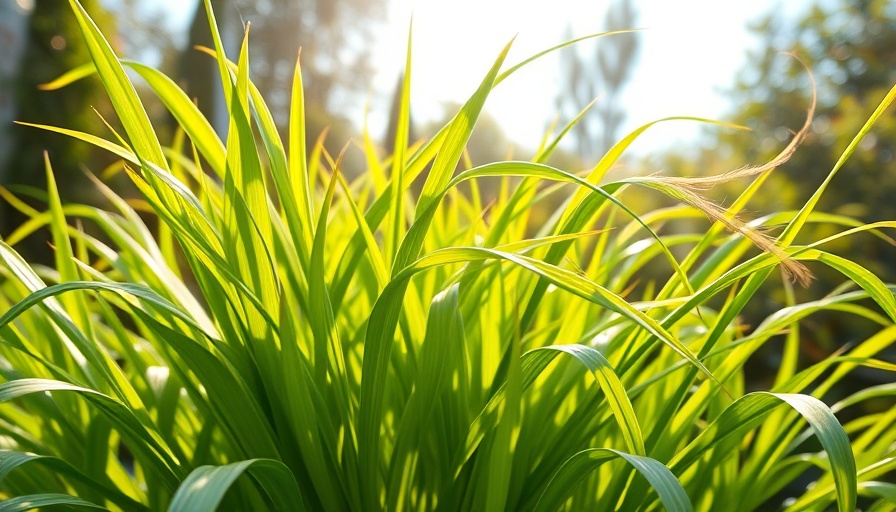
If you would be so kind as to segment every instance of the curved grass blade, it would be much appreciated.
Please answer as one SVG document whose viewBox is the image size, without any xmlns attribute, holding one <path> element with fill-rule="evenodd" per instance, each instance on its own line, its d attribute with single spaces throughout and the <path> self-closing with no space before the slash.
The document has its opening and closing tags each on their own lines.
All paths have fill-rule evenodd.
<svg viewBox="0 0 896 512">
<path fill-rule="evenodd" d="M 107 508 L 82 499 L 64 494 L 52 493 L 37 494 L 24 496 L 17 496 L 0 502 L 0 512 L 19 512 L 60 505 L 73 506 L 105 510 Z"/>
<path fill-rule="evenodd" d="M 423 241 L 419 234 L 427 232 L 432 219 L 428 213 L 430 205 L 438 203 L 452 177 L 480 113 L 513 41 L 510 41 L 504 48 L 479 87 L 446 128 L 445 138 L 424 184 L 416 209 L 414 225 L 416 236 L 412 236 L 410 231 L 402 241 L 392 269 L 394 274 L 417 258 Z"/>
<path fill-rule="evenodd" d="M 495 430 L 489 446 L 487 464 L 480 481 L 485 490 L 484 503 L 480 502 L 483 510 L 496 510 L 513 506 L 508 504 L 509 491 L 514 468 L 514 460 L 517 453 L 516 434 L 520 431 L 522 411 L 522 374 L 520 350 L 520 334 L 517 330 L 510 341 L 508 370 L 504 388 L 504 406 L 500 412 Z M 500 287 L 504 290 L 503 279 Z M 507 295 L 502 293 L 502 297 Z"/>
<path fill-rule="evenodd" d="M 144 407 L 139 397 L 125 377 L 121 369 L 103 347 L 96 344 L 81 329 L 67 311 L 62 303 L 57 300 L 47 301 L 43 308 L 56 325 L 65 335 L 62 339 L 63 349 L 70 355 L 80 371 L 79 376 L 94 386 L 105 390 L 107 385 L 113 390 L 118 398 L 135 409 L 142 411 Z M 31 267 L 26 264 L 19 254 L 6 244 L 0 240 L 0 262 L 6 265 L 17 279 L 27 287 L 32 297 L 43 292 L 46 288 L 44 283 Z M 28 307 L 27 298 L 0 315 L 0 327 L 6 326 L 17 314 Z"/>
<path fill-rule="evenodd" d="M 28 378 L 10 381 L 0 385 L 0 402 L 6 402 L 28 394 L 58 391 L 71 391 L 79 394 L 89 401 L 100 411 L 105 414 L 119 430 L 123 436 L 131 440 L 129 446 L 134 452 L 142 455 L 141 459 L 161 480 L 163 484 L 173 491 L 180 479 L 179 475 L 185 472 L 158 436 L 146 428 L 131 410 L 118 401 L 95 390 L 58 381 Z"/>
<path fill-rule="evenodd" d="M 245 474 L 250 475 L 255 483 L 263 490 L 273 505 L 275 510 L 285 512 L 305 510 L 300 491 L 293 475 L 287 467 L 278 461 L 269 459 L 253 459 L 220 466 L 201 466 L 192 471 L 183 482 L 175 494 L 168 510 L 170 512 L 215 512 L 226 492 L 239 477 Z"/>
<path fill-rule="evenodd" d="M 311 244 L 313 219 L 311 195 L 313 188 L 309 179 L 308 158 L 306 154 L 305 108 L 300 59 L 297 57 L 292 86 L 289 123 L 289 154 L 287 158 L 279 132 L 273 117 L 256 85 L 247 78 L 249 96 L 271 167 L 271 173 L 280 202 L 281 210 L 286 219 L 295 248 L 289 248 L 295 251 L 303 268 L 307 269 Z M 233 75 L 238 77 L 240 68 L 238 64 L 226 59 L 223 53 L 218 54 L 217 50 L 199 46 L 198 50 L 216 59 L 225 59 L 222 71 L 229 70 Z"/>
<path fill-rule="evenodd" d="M 302 252 L 306 254 L 310 252 L 307 247 L 311 245 L 312 234 L 311 229 L 313 223 L 311 194 L 312 190 L 312 185 L 309 181 L 308 165 L 307 160 L 304 89 L 299 56 L 295 66 L 291 96 L 289 126 L 289 147 L 288 170 L 292 185 L 292 204 L 296 205 L 294 209 L 300 225 L 295 228 L 299 232 L 295 235 L 301 245 L 306 247 Z"/>
<path fill-rule="evenodd" d="M 309 322 L 314 335 L 313 372 L 315 384 L 321 388 L 333 386 L 338 397 L 336 407 L 345 437 L 341 456 L 348 472 L 355 473 L 358 464 L 355 420 L 351 387 L 348 380 L 348 369 L 345 359 L 345 352 L 338 330 L 325 279 L 325 247 L 327 235 L 327 224 L 330 208 L 338 181 L 337 176 L 332 176 L 319 214 L 317 227 L 315 231 L 308 274 L 309 290 Z M 352 488 L 351 493 L 356 497 L 359 492 L 356 480 L 346 479 Z M 334 174 L 339 173 L 338 166 L 334 166 Z"/>
<path fill-rule="evenodd" d="M 636 469 L 650 484 L 656 492 L 665 509 L 669 511 L 689 512 L 693 510 L 690 500 L 675 475 L 664 465 L 658 461 L 649 457 L 633 455 L 616 450 L 604 448 L 595 448 L 579 452 L 564 463 L 553 477 L 535 507 L 536 511 L 554 511 L 559 509 L 572 494 L 577 486 L 581 483 L 595 470 L 603 464 L 614 459 L 622 459 Z"/>
<path fill-rule="evenodd" d="M 646 452 L 639 424 L 632 405 L 623 385 L 611 365 L 601 353 L 592 347 L 576 344 L 568 345 L 554 345 L 533 350 L 523 355 L 524 373 L 529 364 L 544 368 L 559 354 L 564 353 L 573 357 L 590 371 L 600 386 L 608 402 L 628 448 L 633 455 L 646 456 Z"/>
<path fill-rule="evenodd" d="M 219 178 L 224 176 L 224 166 L 225 154 L 224 147 L 214 130 L 196 105 L 174 81 L 162 72 L 151 67 L 125 59 L 119 59 L 121 64 L 134 70 L 147 82 L 197 148 Z M 97 69 L 94 63 L 90 62 L 67 72 L 55 80 L 39 87 L 44 90 L 55 90 L 96 73 Z"/>
<path fill-rule="evenodd" d="M 896 484 L 882 481 L 866 481 L 859 484 L 859 493 L 863 495 L 878 497 L 886 500 L 891 505 L 896 505 Z"/>
<path fill-rule="evenodd" d="M 574 273 L 525 256 L 506 253 L 487 248 L 465 247 L 438 250 L 425 256 L 396 275 L 383 291 L 370 316 L 364 350 L 361 390 L 361 409 L 359 417 L 359 446 L 362 456 L 362 471 L 369 472 L 373 482 L 377 482 L 376 475 L 377 462 L 374 454 L 379 453 L 379 441 L 380 423 L 382 419 L 386 379 L 395 330 L 398 320 L 404 295 L 411 277 L 422 270 L 442 265 L 488 259 L 502 259 L 513 263 L 545 279 L 559 287 L 626 317 L 681 355 L 711 380 L 716 381 L 711 372 L 691 353 L 689 349 L 663 329 L 657 322 L 608 290 Z M 372 496 L 368 496 L 372 506 L 379 501 Z"/>
<path fill-rule="evenodd" d="M 405 281 L 415 274 L 425 269 L 448 264 L 488 259 L 499 259 L 508 261 L 546 279 L 550 283 L 593 303 L 599 305 L 624 316 L 638 325 L 686 359 L 709 379 L 715 381 L 714 376 L 682 343 L 666 331 L 653 319 L 637 309 L 619 296 L 599 285 L 575 273 L 527 256 L 502 252 L 497 250 L 477 247 L 455 247 L 435 251 L 425 256 L 394 277 L 392 283 Z"/>
<path fill-rule="evenodd" d="M 167 171 L 167 163 L 154 130 L 134 88 L 110 46 L 82 6 L 75 0 L 69 0 L 86 44 L 100 77 L 106 88 L 113 105 L 136 153 L 141 159 L 152 163 Z"/>
<path fill-rule="evenodd" d="M 84 290 L 107 291 L 135 297 L 152 307 L 153 311 L 145 311 L 139 307 L 131 307 L 132 312 L 169 344 L 190 371 L 196 374 L 208 394 L 207 400 L 223 425 L 231 431 L 246 454 L 263 454 L 269 457 L 276 457 L 278 452 L 270 426 L 265 420 L 258 401 L 252 396 L 251 388 L 234 368 L 234 363 L 224 350 L 227 345 L 215 344 L 216 350 L 210 347 L 213 341 L 186 315 L 146 286 L 123 283 L 105 282 L 70 282 L 47 287 L 32 293 L 0 317 L 0 328 L 10 322 L 24 311 L 47 298 L 72 290 Z M 164 324 L 156 317 L 160 314 L 167 319 L 177 319 L 207 338 L 204 343 Z M 173 460 L 173 454 L 167 457 Z"/>
<path fill-rule="evenodd" d="M 854 511 L 857 497 L 857 475 L 855 461 L 848 437 L 830 409 L 818 399 L 807 395 L 753 392 L 733 402 L 709 427 L 670 462 L 669 466 L 673 473 L 680 475 L 710 449 L 726 451 L 741 441 L 745 434 L 762 423 L 766 416 L 781 404 L 786 404 L 793 408 L 809 423 L 827 454 L 837 491 L 838 509 L 842 512 Z"/>
<path fill-rule="evenodd" d="M 534 61 L 544 56 L 553 52 L 580 42 L 600 37 L 628 33 L 637 31 L 637 29 L 623 29 L 618 30 L 592 34 L 584 36 L 553 46 L 534 55 L 511 67 L 507 70 L 498 75 L 494 85 L 496 85 L 506 79 L 516 71 L 524 67 Z"/>
<path fill-rule="evenodd" d="M 8 474 L 17 468 L 32 463 L 40 464 L 71 481 L 77 482 L 101 493 L 104 498 L 116 504 L 124 510 L 139 512 L 149 512 L 149 507 L 133 499 L 116 488 L 100 482 L 84 474 L 83 470 L 73 466 L 65 460 L 55 457 L 5 450 L 0 450 L 0 484 Z"/>
</svg>

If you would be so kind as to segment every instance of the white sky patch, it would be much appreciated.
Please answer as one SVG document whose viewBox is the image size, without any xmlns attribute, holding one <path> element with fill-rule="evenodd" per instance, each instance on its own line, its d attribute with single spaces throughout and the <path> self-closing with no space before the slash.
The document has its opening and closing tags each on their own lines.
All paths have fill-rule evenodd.
<svg viewBox="0 0 896 512">
<path fill-rule="evenodd" d="M 607 0 L 456 0 L 389 0 L 388 21 L 375 44 L 374 66 L 378 70 L 370 89 L 377 95 L 370 106 L 369 125 L 375 136 L 385 129 L 392 89 L 404 64 L 409 20 L 414 15 L 412 111 L 416 123 L 440 119 L 444 102 L 463 103 L 477 87 L 505 44 L 517 35 L 506 65 L 511 65 L 539 51 L 562 42 L 566 29 L 571 23 L 575 37 L 601 31 Z M 747 23 L 772 10 L 791 16 L 804 10 L 809 1 L 756 0 L 746 1 L 690 0 L 635 0 L 639 28 L 643 28 L 636 68 L 622 98 L 628 114 L 622 131 L 627 132 L 647 122 L 674 115 L 720 118 L 731 105 L 723 94 L 745 62 L 746 51 L 757 43 L 747 30 Z M 485 110 L 496 118 L 510 139 L 526 147 L 535 147 L 554 115 L 559 66 L 556 54 L 527 67 L 499 86 L 489 98 Z M 651 128 L 631 149 L 639 153 L 649 153 L 657 149 L 694 140 L 699 132 L 698 123 L 676 122 Z M 196 1 L 164 0 L 171 14 L 172 29 L 185 30 L 195 9 Z M 360 124 L 363 112 L 347 113 Z"/>
<path fill-rule="evenodd" d="M 379 85 L 391 87 L 403 62 L 410 13 L 414 12 L 414 40 L 412 110 L 418 120 L 439 117 L 441 102 L 463 102 L 475 89 L 505 44 L 517 34 L 507 64 L 513 64 L 535 53 L 562 42 L 568 25 L 576 37 L 601 31 L 607 1 L 559 0 L 550 3 L 534 0 L 457 0 L 450 2 L 431 0 L 393 0 L 389 29 L 381 44 Z M 777 7 L 777 0 L 719 2 L 711 0 L 641 0 L 636 2 L 641 42 L 635 70 L 623 96 L 627 114 L 624 132 L 659 118 L 678 115 L 720 118 L 730 106 L 722 90 L 732 84 L 737 71 L 743 66 L 747 49 L 757 42 L 746 30 L 747 23 Z M 510 138 L 526 146 L 535 146 L 554 115 L 559 63 L 556 53 L 519 72 L 497 88 L 486 104 L 486 111 L 495 116 Z M 700 128 L 697 123 L 677 122 L 651 129 L 632 148 L 641 153 L 696 137 Z M 806 1 L 790 2 L 786 13 L 797 12 Z"/>
</svg>

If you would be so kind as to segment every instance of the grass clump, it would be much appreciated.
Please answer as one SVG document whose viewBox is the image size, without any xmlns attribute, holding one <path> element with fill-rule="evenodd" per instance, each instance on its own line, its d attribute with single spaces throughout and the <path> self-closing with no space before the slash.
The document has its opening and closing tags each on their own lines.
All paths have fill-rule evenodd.
<svg viewBox="0 0 896 512">
<path fill-rule="evenodd" d="M 770 170 L 786 160 L 799 138 L 769 165 L 718 178 L 752 176 L 752 182 L 728 210 L 720 210 L 698 194 L 710 181 L 637 176 L 605 183 L 607 170 L 647 125 L 622 140 L 589 172 L 579 175 L 544 164 L 564 132 L 546 142 L 531 162 L 499 162 L 455 172 L 488 93 L 520 66 L 504 69 L 505 49 L 472 97 L 437 135 L 417 145 L 408 142 L 410 68 L 406 74 L 394 156 L 382 163 L 365 143 L 370 170 L 350 183 L 321 146 L 305 151 L 301 73 L 296 69 L 287 144 L 248 76 L 247 41 L 235 64 L 226 60 L 206 1 L 230 118 L 228 137 L 222 142 L 186 95 L 157 70 L 118 59 L 76 0 L 70 0 L 94 63 L 59 80 L 58 85 L 96 71 L 105 85 L 124 131 L 106 138 L 49 127 L 116 153 L 161 224 L 152 234 L 135 207 L 95 180 L 114 211 L 60 203 L 47 160 L 49 211 L 26 210 L 33 218 L 0 244 L 0 375 L 0 490 L 5 510 L 24 510 L 52 505 L 128 510 L 583 510 L 756 510 L 801 475 L 815 482 L 782 505 L 791 510 L 853 510 L 861 494 L 883 511 L 896 488 L 884 478 L 895 468 L 893 410 L 868 412 L 842 425 L 834 414 L 895 393 L 892 384 L 864 390 L 830 405 L 836 385 L 860 366 L 892 372 L 895 366 L 876 357 L 896 339 L 893 289 L 857 263 L 824 251 L 826 241 L 892 227 L 892 222 L 865 225 L 812 211 L 827 181 L 799 212 L 781 212 L 747 225 L 734 216 L 758 192 Z M 798 366 L 801 319 L 831 309 L 881 325 L 878 334 L 806 369 Z M 124 68 L 144 78 L 179 123 L 184 136 L 170 149 L 160 144 Z M 795 303 L 788 279 L 777 285 L 776 268 L 807 282 L 807 262 L 840 270 L 849 284 L 811 302 Z M 772 389 L 747 393 L 743 369 L 752 354 L 767 342 L 783 345 L 783 357 Z M 11 246 L 45 224 L 52 230 L 56 268 L 30 267 Z M 744 306 L 772 287 L 784 289 L 788 304 L 749 331 L 737 319 Z M 637 213 L 627 206 L 628 191 L 647 188 L 681 201 L 682 207 Z M 531 226 L 531 212 L 548 194 L 570 193 L 547 224 Z M 816 221 L 848 227 L 829 239 L 796 243 L 802 226 Z M 504 184 L 494 203 L 483 206 L 476 179 L 498 176 Z M 896 93 L 890 93 L 844 154 L 847 158 Z M 689 229 L 663 230 L 664 224 L 707 217 L 711 225 L 684 223 Z M 787 225 L 776 241 L 761 233 L 763 225 Z M 77 228 L 82 220 L 96 225 L 101 238 Z M 419 197 L 407 191 L 414 180 L 424 180 Z M 646 284 L 638 277 L 659 272 L 664 277 Z M 470 183 L 469 197 L 456 191 L 460 183 Z"/>
</svg>

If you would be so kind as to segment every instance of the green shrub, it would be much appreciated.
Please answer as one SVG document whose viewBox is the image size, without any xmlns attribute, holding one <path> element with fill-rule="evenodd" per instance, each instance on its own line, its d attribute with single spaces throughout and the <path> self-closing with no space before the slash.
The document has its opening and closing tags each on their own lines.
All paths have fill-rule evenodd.
<svg viewBox="0 0 896 512">
<path fill-rule="evenodd" d="M 125 130 L 106 139 L 47 126 L 120 155 L 146 203 L 125 201 L 95 180 L 115 211 L 60 203 L 48 160 L 49 211 L 29 213 L 32 219 L 0 243 L 0 373 L 0 481 L 4 510 L 23 510 L 55 504 L 126 510 L 461 510 L 754 510 L 798 478 L 814 479 L 785 505 L 790 510 L 854 510 L 859 495 L 868 496 L 881 511 L 896 492 L 885 476 L 894 469 L 895 409 L 863 409 L 842 427 L 833 414 L 895 395 L 892 383 L 864 390 L 828 406 L 838 383 L 860 368 L 896 369 L 875 356 L 896 340 L 894 291 L 860 265 L 824 251 L 825 240 L 795 243 L 803 225 L 820 221 L 840 227 L 835 239 L 893 227 L 893 222 L 868 225 L 812 211 L 827 181 L 799 212 L 780 212 L 748 225 L 733 217 L 758 192 L 770 170 L 787 159 L 809 124 L 775 162 L 712 179 L 636 177 L 599 184 L 620 154 L 649 124 L 620 141 L 596 167 L 581 175 L 543 165 L 561 136 L 549 138 L 532 162 L 501 162 L 454 172 L 487 95 L 519 67 L 502 72 L 506 50 L 456 117 L 429 141 L 411 146 L 407 140 L 410 70 L 407 74 L 394 156 L 381 163 L 365 139 L 369 171 L 349 184 L 338 172 L 338 161 L 317 147 L 305 152 L 301 75 L 296 71 L 287 147 L 275 130 L 271 114 L 247 77 L 246 42 L 236 65 L 227 62 L 216 39 L 216 53 L 231 111 L 229 136 L 222 142 L 186 95 L 156 70 L 117 59 L 77 2 L 71 1 L 95 65 L 72 71 L 57 86 L 98 71 Z M 799 367 L 800 321 L 829 309 L 879 324 L 878 334 L 806 369 Z M 751 330 L 737 322 L 743 305 L 779 289 L 792 298 L 790 280 L 775 277 L 778 267 L 795 280 L 809 280 L 804 261 L 842 271 L 849 284 L 808 303 L 789 303 Z M 161 147 L 123 68 L 141 75 L 169 109 L 186 135 L 170 149 Z M 744 369 L 752 353 L 767 343 L 782 345 L 783 355 L 771 391 L 746 392 Z M 45 224 L 52 229 L 56 268 L 31 267 L 10 247 Z M 747 176 L 753 180 L 727 212 L 700 198 L 698 189 L 721 180 Z M 634 214 L 626 196 L 647 191 L 672 196 L 683 206 Z M 547 194 L 571 193 L 547 223 L 533 227 L 528 218 Z M 475 183 L 480 177 L 500 177 L 504 185 L 495 202 L 484 207 Z M 847 157 L 896 94 L 894 88 L 843 156 Z M 137 212 L 148 203 L 161 222 L 152 234 Z M 758 232 L 759 227 L 787 224 L 776 241 Z M 415 179 L 426 180 L 417 198 L 407 191 Z M 83 221 L 97 225 L 101 239 L 79 228 Z M 456 191 L 462 181 L 472 186 L 469 198 Z M 638 282 L 648 271 L 663 281 Z"/>
</svg>

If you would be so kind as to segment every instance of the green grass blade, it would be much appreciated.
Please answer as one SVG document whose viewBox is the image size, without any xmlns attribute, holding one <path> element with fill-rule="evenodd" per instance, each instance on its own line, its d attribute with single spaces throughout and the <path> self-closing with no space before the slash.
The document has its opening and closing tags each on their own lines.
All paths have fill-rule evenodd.
<svg viewBox="0 0 896 512">
<path fill-rule="evenodd" d="M 404 180 L 406 156 L 410 126 L 411 71 L 413 29 L 410 25 L 408 32 L 408 39 L 405 66 L 399 103 L 399 111 L 396 128 L 394 149 L 392 157 L 390 214 L 391 224 L 385 239 L 385 254 L 391 264 L 395 259 L 405 230 L 405 218 L 404 197 L 407 184 Z"/>
<path fill-rule="evenodd" d="M 218 65 L 219 75 L 222 82 L 223 93 L 225 98 L 225 104 L 230 105 L 232 101 L 232 82 L 228 72 L 227 61 L 220 33 L 218 29 L 218 24 L 213 11 L 211 0 L 203 0 L 211 34 L 214 45 L 215 57 Z"/>
<path fill-rule="evenodd" d="M 504 401 L 497 417 L 497 425 L 492 435 L 486 442 L 487 464 L 481 474 L 479 490 L 484 489 L 484 502 L 481 506 L 483 510 L 497 510 L 512 506 L 508 501 L 517 450 L 518 437 L 521 426 L 522 404 L 522 381 L 520 332 L 513 332 L 507 356 L 508 370 L 504 388 Z M 505 280 L 500 279 L 498 285 L 502 292 L 506 292 Z M 501 292 L 502 302 L 507 294 Z"/>
<path fill-rule="evenodd" d="M 446 365 L 456 347 L 464 343 L 463 325 L 458 306 L 458 288 L 456 284 L 433 299 L 420 356 L 421 362 L 413 393 L 406 404 L 396 435 L 396 445 L 392 452 L 390 467 L 389 492 L 386 503 L 389 510 L 400 510 L 409 507 L 410 491 L 418 474 L 417 466 L 418 452 L 424 432 L 435 429 L 433 415 L 438 404 L 436 398 L 442 396 L 450 387 L 460 369 Z"/>
<path fill-rule="evenodd" d="M 19 379 L 0 384 L 0 402 L 6 402 L 27 395 L 36 393 L 70 391 L 80 394 L 113 422 L 124 437 L 130 440 L 129 447 L 133 452 L 141 455 L 141 461 L 145 461 L 168 488 L 174 490 L 177 486 L 182 469 L 167 449 L 153 433 L 146 429 L 132 411 L 116 400 L 94 390 L 62 382 L 43 379 Z"/>
<path fill-rule="evenodd" d="M 92 62 L 90 62 L 76 67 L 67 71 L 52 81 L 39 85 L 39 90 L 52 91 L 61 89 L 80 80 L 91 76 L 96 73 L 96 68 Z"/>
<path fill-rule="evenodd" d="M 18 496 L 4 500 L 0 503 L 0 512 L 20 512 L 47 507 L 63 505 L 89 508 L 107 510 L 105 507 L 90 502 L 77 497 L 55 493 L 43 493 L 34 495 Z"/>
<path fill-rule="evenodd" d="M 553 477 L 535 507 L 535 511 L 552 511 L 560 509 L 579 484 L 601 465 L 614 459 L 622 459 L 636 469 L 650 484 L 656 492 L 666 510 L 687 512 L 693 510 L 690 500 L 674 474 L 664 465 L 658 461 L 647 457 L 628 454 L 617 450 L 597 448 L 583 451 L 566 461 Z"/>
<path fill-rule="evenodd" d="M 757 426 L 778 406 L 785 403 L 797 411 L 811 426 L 828 456 L 831 471 L 836 484 L 838 509 L 842 512 L 855 510 L 857 491 L 856 465 L 847 435 L 829 408 L 816 398 L 806 395 L 755 392 L 744 396 L 733 403 L 699 436 L 687 447 L 676 455 L 669 466 L 673 472 L 680 475 L 709 449 L 728 450 L 741 441 L 743 435 Z"/>
<path fill-rule="evenodd" d="M 291 430 L 298 442 L 312 483 L 314 493 L 307 492 L 303 495 L 309 499 L 314 495 L 318 495 L 322 506 L 329 510 L 345 510 L 349 508 L 345 495 L 347 486 L 339 480 L 341 473 L 337 473 L 337 433 L 335 427 L 330 429 L 320 429 L 319 425 L 326 423 L 320 417 L 328 414 L 325 407 L 315 403 L 314 398 L 322 392 L 316 389 L 308 368 L 308 361 L 301 352 L 297 343 L 285 342 L 282 349 L 282 364 L 283 386 L 289 398 L 286 402 L 287 413 L 291 426 Z M 298 309 L 291 296 L 287 295 L 283 303 L 283 311 L 281 315 L 281 335 L 283 340 L 295 340 L 299 338 L 297 321 L 292 312 Z"/>
<path fill-rule="evenodd" d="M 277 455 L 277 448 L 269 425 L 265 421 L 258 402 L 251 397 L 251 393 L 242 376 L 236 375 L 233 367 L 219 350 L 224 349 L 224 345 L 218 345 L 216 350 L 197 340 L 162 323 L 159 319 L 176 319 L 186 323 L 201 333 L 199 327 L 175 307 L 144 286 L 118 283 L 86 282 L 72 282 L 47 287 L 31 294 L 0 317 L 0 327 L 6 325 L 27 309 L 46 299 L 71 290 L 85 290 L 108 291 L 138 298 L 151 308 L 147 311 L 137 308 L 132 309 L 133 313 L 170 344 L 171 348 L 182 358 L 186 369 L 196 373 L 207 393 L 210 404 L 220 420 L 242 444 L 246 454 L 261 454 L 274 459 Z"/>
<path fill-rule="evenodd" d="M 208 162 L 214 172 L 219 178 L 224 175 L 225 163 L 226 158 L 223 144 L 208 121 L 195 104 L 187 95 L 172 79 L 155 69 L 133 61 L 123 60 L 121 63 L 137 72 L 154 91 L 196 147 L 200 153 Z"/>
<path fill-rule="evenodd" d="M 140 158 L 167 170 L 167 162 L 144 107 L 140 101 L 135 90 L 110 46 L 82 6 L 75 0 L 69 0 L 74 12 L 86 44 L 101 79 L 106 89 L 114 107 L 136 153 Z"/>
<path fill-rule="evenodd" d="M 853 261 L 824 251 L 809 249 L 795 254 L 796 259 L 821 262 L 840 272 L 864 289 L 881 307 L 891 320 L 896 321 L 896 298 L 893 293 L 882 280 L 864 267 Z"/>
<path fill-rule="evenodd" d="M 557 354 L 564 353 L 570 355 L 588 369 L 600 386 L 610 406 L 617 421 L 628 448 L 633 455 L 646 456 L 646 452 L 640 426 L 633 407 L 623 385 L 613 368 L 603 355 L 595 349 L 584 345 L 572 344 L 568 345 L 554 345 L 533 350 L 524 355 L 524 363 L 530 358 L 537 357 L 542 360 L 537 365 L 547 365 Z"/>
<path fill-rule="evenodd" d="M 45 125 L 21 122 L 17 122 L 17 124 L 28 126 L 56 133 L 60 133 L 91 144 L 102 149 L 104 149 L 136 165 L 140 165 L 140 161 L 131 150 L 122 146 L 93 135 L 73 130 Z"/>
<path fill-rule="evenodd" d="M 144 504 L 135 500 L 118 489 L 92 478 L 84 473 L 83 469 L 76 468 L 64 460 L 56 457 L 38 455 L 33 453 L 27 453 L 4 450 L 0 450 L 0 483 L 4 480 L 8 474 L 17 468 L 33 463 L 42 465 L 70 481 L 101 493 L 105 498 L 126 510 L 149 512 L 149 508 Z"/>
<path fill-rule="evenodd" d="M 262 311 L 279 312 L 279 281 L 272 256 L 273 238 L 268 201 L 261 165 L 255 143 L 255 137 L 248 118 L 248 31 L 244 36 L 241 49 L 239 69 L 230 104 L 230 122 L 227 144 L 227 169 L 224 186 L 224 213 L 223 248 L 229 265 L 260 301 Z M 244 309 L 245 321 L 252 337 L 259 341 L 271 336 L 270 316 L 266 317 L 252 307 Z M 263 350 L 271 344 L 262 344 L 258 348 Z"/>
<path fill-rule="evenodd" d="M 892 505 L 896 504 L 896 484 L 879 481 L 864 481 L 859 484 L 859 492 L 861 495 L 872 496 L 882 498 Z"/>
<path fill-rule="evenodd" d="M 215 512 L 225 494 L 239 477 L 245 474 L 250 475 L 255 483 L 263 490 L 277 511 L 304 511 L 305 509 L 296 481 L 289 469 L 278 461 L 267 459 L 253 459 L 220 466 L 201 466 L 192 471 L 177 490 L 168 509 L 169 512 Z"/>
<path fill-rule="evenodd" d="M 502 259 L 513 263 L 578 296 L 623 315 L 677 352 L 708 377 L 715 380 L 711 372 L 691 353 L 689 349 L 663 329 L 656 321 L 633 307 L 620 297 L 576 274 L 528 257 L 500 252 L 483 248 L 468 247 L 438 250 L 422 258 L 395 276 L 377 301 L 368 324 L 362 373 L 361 401 L 359 445 L 362 463 L 362 469 L 372 482 L 376 482 L 376 460 L 374 456 L 379 450 L 379 435 L 388 365 L 401 304 L 411 276 L 425 269 L 448 264 L 488 259 Z M 379 501 L 369 494 L 370 506 L 374 506 Z"/>
<path fill-rule="evenodd" d="M 297 202 L 296 211 L 301 225 L 297 227 L 301 233 L 301 239 L 306 246 L 311 246 L 311 227 L 313 222 L 311 197 L 312 185 L 309 180 L 309 175 L 307 159 L 304 90 L 300 62 L 297 58 L 293 81 L 291 99 L 289 127 L 289 173 L 293 187 L 293 196 Z M 311 252 L 306 249 L 306 253 Z"/>
<path fill-rule="evenodd" d="M 428 230 L 432 219 L 427 213 L 430 206 L 438 203 L 453 175 L 467 142 L 471 135 L 477 119 L 513 41 L 510 42 L 503 50 L 477 90 L 445 129 L 445 138 L 436 157 L 417 203 L 414 226 L 414 236 L 409 232 L 401 244 L 393 266 L 393 275 L 417 258 L 423 243 L 423 236 Z"/>
<path fill-rule="evenodd" d="M 343 447 L 343 452 L 340 456 L 351 473 L 357 470 L 357 441 L 355 437 L 355 420 L 344 348 L 338 333 L 325 279 L 324 258 L 329 210 L 338 182 L 337 176 L 333 176 L 330 183 L 320 212 L 312 250 L 308 276 L 309 286 L 309 319 L 314 338 L 314 362 L 313 374 L 316 385 L 322 389 L 333 386 L 337 397 L 336 406 L 342 424 L 340 428 L 346 437 Z M 356 502 L 360 491 L 353 485 L 351 501 Z M 350 479 L 350 484 L 356 483 Z"/>
<path fill-rule="evenodd" d="M 501 259 L 517 265 L 582 298 L 625 316 L 667 345 L 687 360 L 710 380 L 715 380 L 711 372 L 678 340 L 663 329 L 656 321 L 634 307 L 619 296 L 599 285 L 575 273 L 523 255 L 505 253 L 491 249 L 472 247 L 457 247 L 435 251 L 423 257 L 394 278 L 391 284 L 407 279 L 412 275 L 425 269 L 448 264 L 487 259 Z"/>
<path fill-rule="evenodd" d="M 818 187 L 811 197 L 789 224 L 779 238 L 780 243 L 784 246 L 791 245 L 812 212 L 829 184 L 847 160 L 855 151 L 859 144 L 865 137 L 879 118 L 896 98 L 896 84 L 890 90 L 843 152 L 824 182 Z"/>
</svg>

